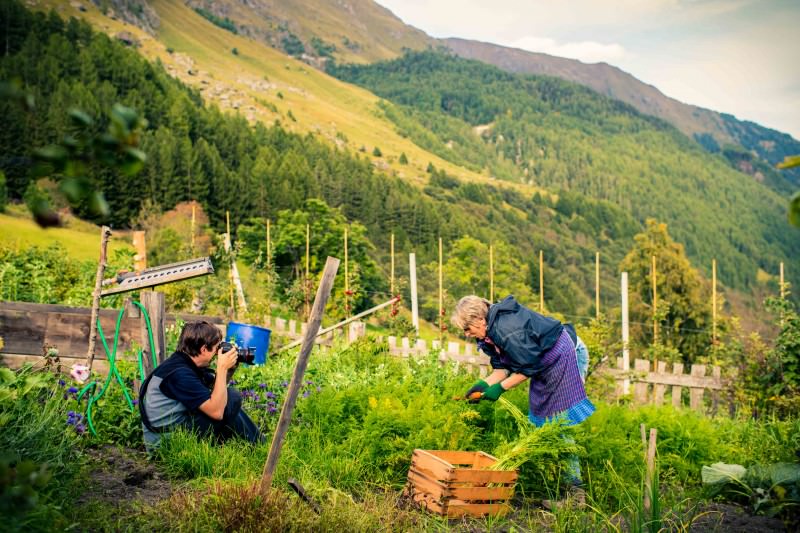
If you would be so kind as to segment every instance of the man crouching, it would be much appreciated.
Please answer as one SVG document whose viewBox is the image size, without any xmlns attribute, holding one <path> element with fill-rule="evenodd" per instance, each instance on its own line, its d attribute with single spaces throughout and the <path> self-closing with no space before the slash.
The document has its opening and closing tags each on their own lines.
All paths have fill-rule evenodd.
<svg viewBox="0 0 800 533">
<path fill-rule="evenodd" d="M 150 374 L 141 386 L 139 407 L 143 425 L 145 446 L 150 452 L 159 446 L 161 437 L 180 426 L 186 427 L 202 436 L 212 436 L 220 443 L 236 435 L 251 442 L 261 442 L 263 438 L 255 424 L 242 409 L 242 396 L 237 390 L 226 386 L 237 365 L 237 351 L 235 346 L 225 353 L 219 353 L 222 339 L 221 331 L 209 322 L 201 321 L 186 324 L 182 330 L 176 351 Z M 217 354 L 216 374 L 207 367 Z"/>
</svg>

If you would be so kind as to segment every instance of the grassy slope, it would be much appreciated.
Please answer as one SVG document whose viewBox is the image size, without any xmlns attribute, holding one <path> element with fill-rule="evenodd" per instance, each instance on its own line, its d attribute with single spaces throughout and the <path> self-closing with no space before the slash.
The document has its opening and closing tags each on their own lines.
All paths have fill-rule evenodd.
<svg viewBox="0 0 800 533">
<path fill-rule="evenodd" d="M 68 227 L 43 229 L 38 226 L 25 211 L 15 208 L 11 208 L 5 213 L 0 213 L 0 225 L 3 229 L 0 233 L 0 245 L 26 247 L 31 246 L 46 247 L 57 242 L 66 249 L 69 256 L 79 260 L 97 260 L 99 256 L 99 239 L 100 231 L 98 227 L 88 223 L 77 221 L 68 225 Z M 119 249 L 133 248 L 126 236 L 112 236 L 109 245 L 109 254 Z"/>
<path fill-rule="evenodd" d="M 421 185 L 427 181 L 426 169 L 429 162 L 453 175 L 469 181 L 487 181 L 491 179 L 444 160 L 420 148 L 397 133 L 394 125 L 383 117 L 378 105 L 379 98 L 366 90 L 337 80 L 268 46 L 217 27 L 181 3 L 162 0 L 152 2 L 162 21 L 156 38 L 135 27 L 107 17 L 90 4 L 86 4 L 87 12 L 81 12 L 64 2 L 48 0 L 41 7 L 55 6 L 62 16 L 83 17 L 99 30 L 113 36 L 122 31 L 131 32 L 142 42 L 138 52 L 152 60 L 159 59 L 171 73 L 188 85 L 198 88 L 206 101 L 216 103 L 224 110 L 235 112 L 234 104 L 238 104 L 239 111 L 251 121 L 270 123 L 278 119 L 291 131 L 316 133 L 336 144 L 343 134 L 347 149 L 357 150 L 363 147 L 368 155 L 377 145 L 383 154 L 382 158 L 373 158 L 378 165 L 386 165 L 387 171 Z M 409 158 L 409 165 L 400 165 L 397 160 L 402 152 Z M 525 186 L 526 193 L 532 194 L 536 189 Z M 234 47 L 239 51 L 237 56 L 231 52 Z M 296 121 L 288 117 L 290 110 Z"/>
</svg>

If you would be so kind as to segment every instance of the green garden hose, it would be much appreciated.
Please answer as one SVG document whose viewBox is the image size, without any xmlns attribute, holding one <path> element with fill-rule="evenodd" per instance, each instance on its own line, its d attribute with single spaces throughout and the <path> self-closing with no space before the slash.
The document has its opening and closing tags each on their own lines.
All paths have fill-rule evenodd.
<svg viewBox="0 0 800 533">
<path fill-rule="evenodd" d="M 80 400 L 86 392 L 92 389 L 87 406 L 86 417 L 90 431 L 96 436 L 97 434 L 93 424 L 92 410 L 93 406 L 104 394 L 111 382 L 112 376 L 116 378 L 121 387 L 131 412 L 135 411 L 133 403 L 116 365 L 116 357 L 121 323 L 124 313 L 124 308 L 119 311 L 116 326 L 113 347 L 110 351 L 99 318 L 97 320 L 98 334 L 102 342 L 109 364 L 109 370 L 108 375 L 99 393 L 92 395 L 97 386 L 98 382 L 94 381 L 86 385 L 79 393 L 77 399 Z M 140 302 L 132 302 L 142 311 L 147 329 L 150 346 L 154 346 L 153 335 L 148 313 Z M 143 365 L 143 350 L 140 348 L 137 354 L 138 367 L 141 381 L 146 378 Z M 152 349 L 153 367 L 157 366 L 157 356 Z"/>
</svg>

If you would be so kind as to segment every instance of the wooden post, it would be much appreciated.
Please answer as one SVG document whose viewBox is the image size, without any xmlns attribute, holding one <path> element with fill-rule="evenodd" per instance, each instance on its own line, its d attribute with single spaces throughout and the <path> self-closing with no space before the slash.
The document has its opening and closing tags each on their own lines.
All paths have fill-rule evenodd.
<svg viewBox="0 0 800 533">
<path fill-rule="evenodd" d="M 133 245 L 135 250 L 134 261 L 134 270 L 137 272 L 143 272 L 147 267 L 146 236 L 145 231 L 133 231 Z"/>
<path fill-rule="evenodd" d="M 231 287 L 230 294 L 231 304 L 235 317 L 238 311 L 247 312 L 247 306 L 240 277 L 233 253 L 230 229 L 229 211 L 226 211 L 226 227 L 227 231 L 225 239 L 225 249 L 230 255 L 230 277 Z M 233 291 L 235 287 L 238 306 L 234 307 Z"/>
<path fill-rule="evenodd" d="M 412 307 L 412 323 L 417 334 L 419 334 L 419 319 L 418 312 L 417 289 L 415 253 L 410 253 L 409 256 L 410 272 L 409 270 L 410 280 L 411 301 Z"/>
<path fill-rule="evenodd" d="M 784 270 L 784 263 L 780 261 L 780 272 L 779 279 L 780 287 L 779 285 L 780 293 L 780 298 L 783 299 L 785 298 L 785 293 Z"/>
<path fill-rule="evenodd" d="M 307 322 L 309 320 L 310 312 L 310 285 L 309 287 L 310 279 L 310 225 L 306 224 L 306 245 L 305 278 L 304 283 L 305 305 L 305 317 Z"/>
<path fill-rule="evenodd" d="M 493 257 L 493 246 L 491 243 L 489 246 L 489 265 L 490 287 L 490 299 L 489 297 L 490 302 L 494 303 L 494 280 Z"/>
<path fill-rule="evenodd" d="M 652 483 L 655 471 L 655 460 L 656 448 L 657 428 L 651 428 L 650 431 L 649 442 L 646 455 L 646 468 L 644 494 L 644 505 L 645 517 L 649 514 L 651 507 L 651 495 L 653 490 Z"/>
<path fill-rule="evenodd" d="M 712 347 L 716 347 L 717 334 L 716 336 L 717 314 L 717 308 L 716 285 L 717 285 L 716 278 L 716 259 L 712 259 Z M 714 353 L 712 350 L 712 354 Z"/>
<path fill-rule="evenodd" d="M 344 293 L 345 309 L 345 316 L 347 319 L 350 315 L 349 296 L 349 276 L 348 253 L 348 229 L 345 225 L 344 232 L 344 246 L 345 268 L 345 277 L 344 281 L 345 289 Z"/>
<path fill-rule="evenodd" d="M 596 251 L 595 272 L 595 299 L 596 315 L 596 319 L 599 320 L 600 316 L 600 253 Z"/>
<path fill-rule="evenodd" d="M 153 346 L 150 345 L 149 337 L 147 331 L 146 321 L 141 320 L 141 334 L 144 351 L 142 356 L 145 373 L 147 376 L 154 370 L 153 359 L 153 353 L 158 364 L 164 361 L 166 356 L 165 351 L 166 342 L 165 337 L 165 294 L 153 291 L 142 291 L 140 298 L 142 304 L 148 314 L 153 336 Z"/>
<path fill-rule="evenodd" d="M 621 304 L 622 326 L 622 341 L 623 345 L 622 370 L 627 374 L 630 368 L 629 337 L 628 298 L 628 272 L 622 272 L 621 277 Z M 623 394 L 629 394 L 630 381 L 626 376 L 623 382 Z"/>
<path fill-rule="evenodd" d="M 191 254 L 193 258 L 195 254 L 195 242 L 196 210 L 196 204 L 193 200 L 192 204 L 191 227 Z"/>
<path fill-rule="evenodd" d="M 229 271 L 229 293 L 230 309 L 234 317 L 235 315 L 235 304 L 233 292 L 233 261 L 231 257 L 231 267 Z M 231 251 L 230 228 L 229 212 L 226 209 L 226 234 L 224 242 L 225 249 L 230 255 Z"/>
<path fill-rule="evenodd" d="M 441 339 L 443 335 L 443 316 L 444 312 L 443 303 L 443 261 L 442 238 L 439 236 L 438 245 L 439 257 L 438 280 L 439 284 L 438 303 L 438 314 L 439 335 Z"/>
<path fill-rule="evenodd" d="M 271 238 L 270 227 L 271 223 L 269 219 L 267 219 L 266 238 L 267 236 L 267 262 L 268 268 L 271 268 Z"/>
<path fill-rule="evenodd" d="M 657 293 L 656 270 L 656 258 L 654 254 L 652 257 L 652 294 L 653 316 L 653 344 L 657 344 L 658 342 L 657 314 Z"/>
<path fill-rule="evenodd" d="M 543 252 L 541 249 L 539 252 L 539 281 L 540 303 L 540 310 L 539 308 L 540 313 L 544 313 L 544 304 L 543 281 Z"/>
<path fill-rule="evenodd" d="M 784 272 L 784 263 L 780 261 L 779 289 L 779 292 L 781 300 L 785 299 L 785 295 Z M 783 327 L 783 322 L 784 320 L 783 315 L 783 311 L 781 311 L 780 326 Z"/>
<path fill-rule="evenodd" d="M 390 271 L 390 294 L 393 298 L 395 295 L 395 252 L 394 248 L 395 242 L 394 237 L 394 233 L 391 233 L 390 242 L 390 265 L 391 263 Z"/>
<path fill-rule="evenodd" d="M 97 333 L 97 323 L 99 311 L 101 289 L 107 262 L 107 253 L 108 241 L 111 235 L 111 229 L 107 226 L 101 226 L 100 255 L 96 275 L 90 319 L 90 325 L 86 366 L 91 370 L 93 364 Z"/>
<path fill-rule="evenodd" d="M 268 456 L 264 467 L 260 487 L 261 493 L 266 495 L 270 491 L 273 477 L 280 454 L 283 442 L 291 420 L 291 416 L 298 396 L 315 338 L 319 330 L 326 303 L 329 298 L 335 276 L 339 266 L 339 259 L 328 257 L 317 292 L 301 349 L 297 359 L 293 374 L 275 431 Z"/>
</svg>

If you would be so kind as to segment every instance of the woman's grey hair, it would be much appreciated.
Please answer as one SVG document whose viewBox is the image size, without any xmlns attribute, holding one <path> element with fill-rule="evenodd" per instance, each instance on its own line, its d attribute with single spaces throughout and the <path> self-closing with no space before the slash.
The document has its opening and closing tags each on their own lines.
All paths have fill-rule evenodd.
<svg viewBox="0 0 800 533">
<path fill-rule="evenodd" d="M 459 329 L 463 330 L 474 323 L 477 319 L 486 319 L 491 304 L 489 300 L 473 295 L 469 295 L 460 299 L 456 306 L 451 319 L 452 324 Z"/>
</svg>

